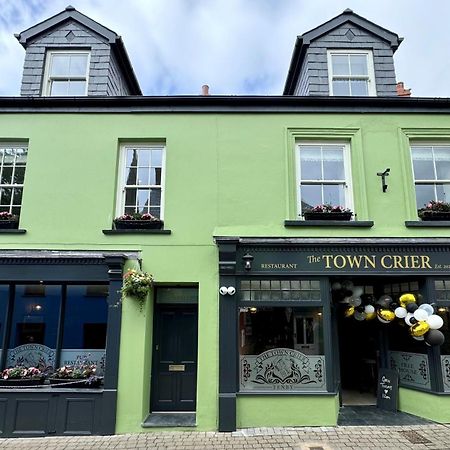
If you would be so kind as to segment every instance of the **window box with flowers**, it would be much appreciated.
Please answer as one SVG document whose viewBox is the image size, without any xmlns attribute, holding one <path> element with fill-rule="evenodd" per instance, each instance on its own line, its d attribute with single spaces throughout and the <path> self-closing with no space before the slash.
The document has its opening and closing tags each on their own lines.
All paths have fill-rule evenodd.
<svg viewBox="0 0 450 450">
<path fill-rule="evenodd" d="M 5 369 L 1 372 L 0 387 L 5 386 L 26 386 L 43 385 L 45 378 L 43 372 L 39 369 L 35 367 L 31 367 L 27 368 L 22 366 L 17 366 Z"/>
<path fill-rule="evenodd" d="M 10 213 L 8 212 L 0 212 L 0 229 L 16 229 L 18 228 L 19 220 L 18 216 Z"/>
<path fill-rule="evenodd" d="M 423 221 L 450 221 L 450 203 L 445 202 L 441 201 L 436 201 L 432 200 L 422 208 L 418 210 L 418 214 L 419 218 Z"/>
<path fill-rule="evenodd" d="M 115 229 L 163 229 L 163 221 L 160 219 L 148 213 L 143 214 L 139 213 L 132 214 L 125 214 L 114 219 L 114 223 Z"/>
<path fill-rule="evenodd" d="M 319 220 L 342 221 L 350 221 L 354 213 L 349 209 L 342 206 L 335 206 L 328 204 L 322 204 L 306 210 L 302 214 L 305 220 Z"/>
<path fill-rule="evenodd" d="M 87 364 L 83 363 L 79 365 L 67 365 L 59 368 L 49 377 L 49 381 L 52 387 L 67 388 L 98 388 L 102 383 L 103 377 L 96 376 L 96 372 L 97 366 L 94 364 Z"/>
</svg>

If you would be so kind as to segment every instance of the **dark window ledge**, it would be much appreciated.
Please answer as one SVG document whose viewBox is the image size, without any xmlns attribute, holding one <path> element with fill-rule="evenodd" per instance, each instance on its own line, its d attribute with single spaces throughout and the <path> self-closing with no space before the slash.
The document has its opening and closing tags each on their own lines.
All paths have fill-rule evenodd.
<svg viewBox="0 0 450 450">
<path fill-rule="evenodd" d="M 103 234 L 107 235 L 116 234 L 163 234 L 167 235 L 172 233 L 172 231 L 167 229 L 105 229 L 107 230 L 102 230 Z"/>
<path fill-rule="evenodd" d="M 418 220 L 420 221 L 405 221 L 405 226 L 408 227 L 450 227 L 450 221 L 422 221 Z"/>
<path fill-rule="evenodd" d="M 25 234 L 26 232 L 26 230 L 24 229 L 0 229 L 0 234 Z"/>
<path fill-rule="evenodd" d="M 363 227 L 368 228 L 373 227 L 374 223 L 373 221 L 350 221 L 328 220 L 284 220 L 284 227 L 317 227 L 315 226 L 324 227 Z"/>
</svg>

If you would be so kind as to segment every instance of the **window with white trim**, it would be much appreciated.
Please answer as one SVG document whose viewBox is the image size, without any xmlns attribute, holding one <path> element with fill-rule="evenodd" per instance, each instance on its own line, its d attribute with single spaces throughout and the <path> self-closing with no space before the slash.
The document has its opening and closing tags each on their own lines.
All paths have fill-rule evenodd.
<svg viewBox="0 0 450 450">
<path fill-rule="evenodd" d="M 122 162 L 120 196 L 118 215 L 127 214 L 132 214 L 137 212 L 143 214 L 148 213 L 163 220 L 162 204 L 163 206 L 163 192 L 165 148 L 163 145 L 123 145 L 121 149 L 122 153 Z"/>
<path fill-rule="evenodd" d="M 418 209 L 422 208 L 432 200 L 450 202 L 450 144 L 444 144 L 430 145 L 418 144 L 411 146 L 411 151 L 416 197 L 416 203 Z"/>
<path fill-rule="evenodd" d="M 27 146 L 19 145 L 0 145 L 0 212 L 8 212 L 20 216 L 26 164 L 28 150 Z"/>
<path fill-rule="evenodd" d="M 328 61 L 329 87 L 330 96 L 376 96 L 375 76 L 372 51 L 367 50 L 331 50 L 327 51 Z"/>
<path fill-rule="evenodd" d="M 330 204 L 333 206 L 342 206 L 346 208 L 353 209 L 351 187 L 350 154 L 349 143 L 297 143 L 297 210 L 299 217 L 306 210 L 320 204 Z"/>
<path fill-rule="evenodd" d="M 43 92 L 43 96 L 87 96 L 89 62 L 90 56 L 90 51 L 47 51 L 46 64 L 44 79 Z"/>
</svg>

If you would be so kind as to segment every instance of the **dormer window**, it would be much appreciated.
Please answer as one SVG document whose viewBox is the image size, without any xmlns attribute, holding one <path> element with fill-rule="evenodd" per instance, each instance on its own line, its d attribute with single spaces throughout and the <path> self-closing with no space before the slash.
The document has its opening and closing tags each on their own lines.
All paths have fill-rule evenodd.
<svg viewBox="0 0 450 450">
<path fill-rule="evenodd" d="M 373 59 L 372 51 L 366 50 L 347 50 L 328 50 L 328 57 L 329 93 L 333 96 L 376 96 L 375 79 Z"/>
<path fill-rule="evenodd" d="M 48 51 L 47 56 L 46 67 L 44 79 L 43 92 L 43 96 L 87 96 L 89 59 L 90 53 L 87 51 Z"/>
</svg>

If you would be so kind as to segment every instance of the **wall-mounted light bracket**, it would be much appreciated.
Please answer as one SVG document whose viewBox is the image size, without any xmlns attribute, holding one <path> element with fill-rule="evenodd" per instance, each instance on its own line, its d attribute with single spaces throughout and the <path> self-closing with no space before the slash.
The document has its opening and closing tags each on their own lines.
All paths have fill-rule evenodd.
<svg viewBox="0 0 450 450">
<path fill-rule="evenodd" d="M 377 175 L 381 177 L 382 185 L 382 189 L 383 193 L 387 191 L 388 186 L 386 182 L 386 177 L 389 176 L 390 170 L 390 168 L 388 168 L 383 172 L 378 172 Z"/>
<path fill-rule="evenodd" d="M 246 271 L 250 271 L 252 267 L 252 262 L 254 258 L 251 254 L 247 253 L 242 257 L 242 258 L 244 262 L 244 268 Z"/>
</svg>

